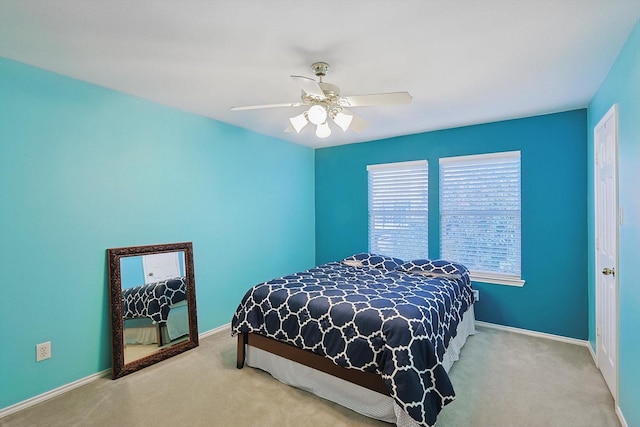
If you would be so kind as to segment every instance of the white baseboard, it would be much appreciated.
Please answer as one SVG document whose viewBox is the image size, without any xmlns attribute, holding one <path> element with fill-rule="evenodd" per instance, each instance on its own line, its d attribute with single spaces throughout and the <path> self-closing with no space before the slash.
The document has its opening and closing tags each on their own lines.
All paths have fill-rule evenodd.
<svg viewBox="0 0 640 427">
<path fill-rule="evenodd" d="M 0 419 L 4 417 L 17 412 L 65 393 L 94 381 L 101 378 L 111 376 L 111 367 L 109 369 L 99 372 L 49 391 L 10 406 L 0 409 Z M 199 339 L 205 338 L 212 335 L 226 331 L 230 332 L 230 323 L 221 326 L 199 334 Z"/>
<path fill-rule="evenodd" d="M 596 354 L 591 345 L 589 341 L 587 341 L 587 347 L 591 355 L 596 366 L 598 366 L 598 362 Z"/>
<path fill-rule="evenodd" d="M 4 417 L 55 397 L 87 384 L 96 380 L 111 375 L 111 367 L 109 369 L 102 371 L 54 389 L 31 398 L 2 409 L 0 411 L 0 419 Z"/>
<path fill-rule="evenodd" d="M 228 323 L 223 325 L 205 332 L 199 334 L 199 339 L 205 338 L 219 333 L 224 332 L 226 331 L 230 333 L 231 323 Z"/>
<path fill-rule="evenodd" d="M 617 415 L 622 427 L 628 427 L 628 425 L 625 419 L 619 406 L 617 405 L 616 404 L 615 411 L 616 415 Z"/>
<path fill-rule="evenodd" d="M 540 332 L 523 329 L 496 324 L 480 321 L 476 321 L 476 325 L 478 326 L 495 329 L 507 331 L 526 335 L 554 340 L 572 344 L 584 346 L 591 347 L 588 341 Z"/>
</svg>

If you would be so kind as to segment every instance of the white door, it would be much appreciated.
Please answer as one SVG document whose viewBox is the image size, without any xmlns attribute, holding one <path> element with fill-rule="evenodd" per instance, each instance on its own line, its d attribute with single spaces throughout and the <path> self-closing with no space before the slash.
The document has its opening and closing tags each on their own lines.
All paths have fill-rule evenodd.
<svg viewBox="0 0 640 427">
<path fill-rule="evenodd" d="M 618 232 L 617 169 L 617 110 L 615 104 L 594 128 L 594 170 L 595 192 L 595 227 L 596 249 L 596 352 L 598 365 L 614 399 L 617 399 L 617 365 L 618 355 L 617 344 L 618 322 L 618 299 L 616 271 L 617 267 Z"/>
<path fill-rule="evenodd" d="M 171 252 L 167 253 L 161 253 L 142 256 L 143 267 L 145 278 L 145 283 L 152 283 L 180 276 L 180 256 L 184 252 Z"/>
</svg>

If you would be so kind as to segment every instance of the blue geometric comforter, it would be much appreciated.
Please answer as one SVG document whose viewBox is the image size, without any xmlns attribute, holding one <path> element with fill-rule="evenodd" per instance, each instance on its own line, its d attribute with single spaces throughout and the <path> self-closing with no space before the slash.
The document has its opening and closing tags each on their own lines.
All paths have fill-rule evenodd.
<svg viewBox="0 0 640 427">
<path fill-rule="evenodd" d="M 140 285 L 135 287 L 122 290 L 122 303 L 123 319 L 130 319 L 144 317 L 150 318 L 155 322 L 165 322 L 169 316 L 170 306 L 186 299 L 186 278 L 183 276 L 148 284 Z"/>
<path fill-rule="evenodd" d="M 453 387 L 441 362 L 444 353 L 464 313 L 473 301 L 468 272 L 464 266 L 444 261 L 416 261 L 404 264 L 400 260 L 359 253 L 341 262 L 332 262 L 298 273 L 272 280 L 255 286 L 246 293 L 232 319 L 232 334 L 253 332 L 282 341 L 327 357 L 340 366 L 363 371 L 380 373 L 392 398 L 420 425 L 433 426 L 440 410 L 455 398 Z"/>
</svg>

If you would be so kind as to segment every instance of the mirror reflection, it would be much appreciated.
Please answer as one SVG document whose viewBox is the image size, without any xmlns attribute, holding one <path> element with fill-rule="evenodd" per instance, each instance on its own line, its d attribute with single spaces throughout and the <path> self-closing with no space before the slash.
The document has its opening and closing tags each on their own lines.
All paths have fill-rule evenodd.
<svg viewBox="0 0 640 427">
<path fill-rule="evenodd" d="M 170 252 L 138 256 L 124 257 L 120 259 L 122 290 L 122 308 L 124 324 L 123 332 L 124 346 L 124 361 L 127 363 L 149 355 L 159 350 L 186 340 L 189 334 L 188 311 L 186 296 L 186 279 L 184 271 L 184 251 Z"/>
<path fill-rule="evenodd" d="M 112 316 L 113 378 L 117 378 L 199 345 L 198 344 L 193 267 L 193 256 L 191 243 L 175 243 L 171 244 L 108 249 L 111 282 Z"/>
</svg>

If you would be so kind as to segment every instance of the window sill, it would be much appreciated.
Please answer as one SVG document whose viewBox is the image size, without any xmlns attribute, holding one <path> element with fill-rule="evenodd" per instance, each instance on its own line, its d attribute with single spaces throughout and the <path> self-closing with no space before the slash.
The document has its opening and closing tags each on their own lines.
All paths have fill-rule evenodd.
<svg viewBox="0 0 640 427">
<path fill-rule="evenodd" d="M 472 282 L 477 282 L 502 285 L 520 287 L 524 287 L 525 281 L 520 278 L 513 276 L 506 276 L 486 274 L 474 273 L 470 273 L 470 278 Z"/>
</svg>

